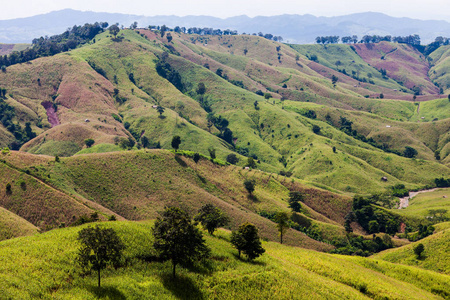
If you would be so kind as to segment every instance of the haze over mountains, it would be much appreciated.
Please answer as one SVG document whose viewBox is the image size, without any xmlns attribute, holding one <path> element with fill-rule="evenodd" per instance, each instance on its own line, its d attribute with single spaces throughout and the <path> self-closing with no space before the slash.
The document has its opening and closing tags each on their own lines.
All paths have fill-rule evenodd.
<svg viewBox="0 0 450 300">
<path fill-rule="evenodd" d="M 244 15 L 224 19 L 207 16 L 187 16 L 183 17 L 173 16 L 143 16 L 114 13 L 83 12 L 70 9 L 67 9 L 26 18 L 7 20 L 0 20 L 0 43 L 29 43 L 35 38 L 42 36 L 58 34 L 75 25 L 105 21 L 111 24 L 118 23 L 127 27 L 136 20 L 139 27 L 146 27 L 150 25 L 166 25 L 170 27 L 178 26 L 191 27 L 207 27 L 236 30 L 240 33 L 255 33 L 262 32 L 282 36 L 284 40 L 293 43 L 314 43 L 315 37 L 325 35 L 357 35 L 361 37 L 365 35 L 402 35 L 419 34 L 422 40 L 422 44 L 426 44 L 434 40 L 436 36 L 446 36 L 450 29 L 450 22 L 432 20 L 426 21 L 408 18 L 398 18 L 379 13 L 368 12 L 335 17 L 318 17 L 311 15 L 294 15 L 260 16 L 252 18 Z"/>
</svg>

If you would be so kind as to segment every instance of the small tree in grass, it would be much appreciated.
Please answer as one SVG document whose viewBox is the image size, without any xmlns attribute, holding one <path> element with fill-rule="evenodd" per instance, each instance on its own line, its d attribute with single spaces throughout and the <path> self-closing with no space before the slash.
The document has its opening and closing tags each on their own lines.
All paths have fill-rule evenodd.
<svg viewBox="0 0 450 300">
<path fill-rule="evenodd" d="M 181 140 L 180 136 L 173 136 L 172 143 L 171 141 L 171 146 L 176 150 L 174 151 L 178 151 L 179 147 L 180 143 L 181 145 Z"/>
<path fill-rule="evenodd" d="M 416 255 L 417 259 L 420 259 L 425 249 L 424 250 L 424 245 L 421 243 L 420 243 L 414 247 L 413 250 Z"/>
<path fill-rule="evenodd" d="M 303 196 L 300 192 L 294 191 L 289 193 L 289 201 L 288 199 L 289 207 L 295 212 L 300 212 L 301 210 L 301 206 L 300 202 L 303 201 Z"/>
<path fill-rule="evenodd" d="M 244 186 L 247 191 L 251 196 L 255 189 L 255 181 L 253 180 L 245 180 L 244 182 Z"/>
<path fill-rule="evenodd" d="M 114 35 L 114 37 L 115 39 L 117 35 L 120 31 L 120 28 L 116 25 L 111 25 L 109 28 L 109 30 L 110 34 Z"/>
<path fill-rule="evenodd" d="M 238 230 L 232 232 L 231 238 L 231 242 L 238 251 L 240 257 L 241 251 L 245 254 L 249 260 L 253 260 L 263 254 L 266 250 L 262 247 L 261 243 L 256 226 L 247 222 L 240 225 Z"/>
<path fill-rule="evenodd" d="M 89 138 L 90 139 L 85 139 L 84 142 L 87 147 L 90 148 L 95 142 L 94 140 Z"/>
<path fill-rule="evenodd" d="M 82 229 L 78 234 L 78 239 L 82 245 L 78 252 L 77 260 L 80 266 L 85 270 L 93 270 L 98 272 L 98 286 L 100 287 L 101 284 L 100 279 L 100 271 L 110 265 L 117 266 L 122 257 L 122 253 L 125 247 L 121 240 L 112 228 L 102 228 L 98 226 Z"/>
<path fill-rule="evenodd" d="M 161 106 L 157 106 L 157 107 L 156 109 L 159 114 L 160 114 L 159 117 L 162 118 L 162 116 L 163 112 L 164 114 L 165 108 Z"/>
<path fill-rule="evenodd" d="M 283 236 L 286 231 L 290 228 L 290 220 L 288 214 L 285 212 L 278 212 L 276 215 L 274 220 L 277 224 L 277 228 L 279 232 L 280 236 L 280 242 L 282 245 L 283 241 Z"/>
<path fill-rule="evenodd" d="M 195 163 L 199 163 L 198 162 L 200 159 L 201 158 L 199 153 L 195 153 L 193 156 L 193 159 Z"/>
<path fill-rule="evenodd" d="M 220 227 L 225 226 L 229 221 L 228 217 L 218 208 L 211 204 L 206 204 L 199 209 L 198 214 L 194 219 L 196 221 L 201 223 L 204 229 L 206 229 L 209 233 L 209 234 L 213 235 L 215 230 Z"/>
<path fill-rule="evenodd" d="M 152 229 L 154 240 L 153 247 L 159 254 L 161 258 L 171 260 L 173 266 L 172 271 L 174 279 L 176 275 L 176 265 L 190 263 L 209 256 L 210 251 L 206 244 L 200 231 L 194 225 L 186 212 L 177 207 L 169 207 L 164 210 L 160 217 L 158 217 Z"/>
</svg>

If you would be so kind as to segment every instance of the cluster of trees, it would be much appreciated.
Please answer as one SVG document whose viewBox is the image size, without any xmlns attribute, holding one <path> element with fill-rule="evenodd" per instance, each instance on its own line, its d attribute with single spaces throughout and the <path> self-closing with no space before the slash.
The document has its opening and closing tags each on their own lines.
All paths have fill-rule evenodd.
<svg viewBox="0 0 450 300">
<path fill-rule="evenodd" d="M 393 235 L 398 232 L 399 227 L 401 222 L 398 216 L 390 213 L 373 205 L 373 201 L 369 199 L 359 196 L 357 196 L 353 199 L 352 210 L 346 217 L 346 222 L 350 222 L 357 221 L 361 226 L 365 230 L 370 233 L 374 233 L 383 232 L 388 234 Z"/>
<path fill-rule="evenodd" d="M 206 243 L 201 232 L 196 226 L 198 221 L 212 236 L 216 229 L 227 224 L 229 220 L 221 210 L 211 204 L 207 204 L 202 207 L 193 221 L 186 212 L 177 207 L 167 207 L 157 219 L 152 229 L 153 240 L 153 246 L 162 260 L 171 261 L 172 265 L 172 276 L 176 277 L 176 266 L 181 265 L 189 265 L 209 257 L 211 252 Z M 116 267 L 122 265 L 123 252 L 126 246 L 114 230 L 110 228 L 103 228 L 98 226 L 88 227 L 79 231 L 78 239 L 81 244 L 77 257 L 77 262 L 85 273 L 96 270 L 98 278 L 98 286 L 101 287 L 101 271 L 109 265 Z M 231 243 L 237 249 L 240 257 L 242 251 L 247 257 L 249 261 L 261 256 L 265 251 L 262 247 L 257 228 L 252 224 L 247 222 L 239 226 L 238 230 L 232 232 Z"/>
<path fill-rule="evenodd" d="M 194 27 L 188 28 L 184 27 L 176 26 L 172 29 L 165 25 L 159 26 L 151 25 L 147 27 L 151 30 L 158 30 L 161 32 L 172 31 L 178 33 L 196 34 L 201 35 L 213 35 L 217 36 L 228 35 L 238 35 L 238 31 L 236 30 L 227 29 L 223 30 L 206 27 L 202 28 L 198 27 Z M 251 34 L 255 36 L 257 35 L 264 38 L 280 42 L 284 39 L 280 36 L 276 36 L 269 33 L 265 34 L 261 32 Z"/>
<path fill-rule="evenodd" d="M 316 43 L 325 45 L 326 44 L 337 44 L 341 40 L 343 44 L 370 43 L 378 43 L 382 41 L 401 43 L 403 43 L 417 46 L 420 45 L 420 36 L 416 34 L 412 35 L 404 36 L 395 36 L 393 37 L 389 35 L 384 36 L 376 35 L 367 35 L 363 36 L 361 40 L 358 40 L 358 37 L 355 35 L 342 37 L 342 39 L 338 36 L 320 36 L 316 37 Z M 448 40 L 440 36 L 438 42 L 444 44 L 446 41 L 448 45 Z"/>
<path fill-rule="evenodd" d="M 178 71 L 173 68 L 169 63 L 167 59 L 169 55 L 167 52 L 164 52 L 160 55 L 159 59 L 156 64 L 156 70 L 158 74 L 162 77 L 166 79 L 173 84 L 176 88 L 182 92 L 184 92 L 184 86 L 181 79 L 181 76 Z"/>
<path fill-rule="evenodd" d="M 13 123 L 13 118 L 16 116 L 14 107 L 6 103 L 4 100 L 6 97 L 6 89 L 0 88 L 0 121 L 3 125 L 10 133 L 14 135 L 15 139 L 12 143 L 9 144 L 9 149 L 14 150 L 19 150 L 22 145 L 35 137 L 36 137 L 36 133 L 32 130 L 30 122 L 26 122 L 24 128 L 18 123 Z"/>
<path fill-rule="evenodd" d="M 32 40 L 32 47 L 21 51 L 15 51 L 8 55 L 0 56 L 0 66 L 8 66 L 19 63 L 23 63 L 40 57 L 55 55 L 55 54 L 68 51 L 75 48 L 80 45 L 88 42 L 94 38 L 99 33 L 104 31 L 108 27 L 108 23 L 104 22 L 91 24 L 86 24 L 82 26 L 74 26 L 63 33 L 49 37 L 42 37 Z"/>
<path fill-rule="evenodd" d="M 440 178 L 435 178 L 435 180 L 434 180 L 437 187 L 450 187 L 450 178 L 445 179 L 442 177 Z"/>
</svg>

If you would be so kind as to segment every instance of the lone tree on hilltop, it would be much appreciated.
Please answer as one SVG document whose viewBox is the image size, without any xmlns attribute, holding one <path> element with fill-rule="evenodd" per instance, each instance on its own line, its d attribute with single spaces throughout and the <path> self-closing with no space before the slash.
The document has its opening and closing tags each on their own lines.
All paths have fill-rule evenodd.
<svg viewBox="0 0 450 300">
<path fill-rule="evenodd" d="M 247 222 L 240 225 L 238 230 L 232 232 L 231 238 L 231 242 L 238 251 L 240 257 L 242 251 L 246 255 L 248 260 L 252 260 L 258 257 L 263 254 L 266 250 L 262 247 L 261 243 L 256 226 Z"/>
<path fill-rule="evenodd" d="M 117 266 L 122 258 L 122 253 L 125 248 L 125 246 L 114 230 L 111 228 L 102 228 L 98 226 L 81 229 L 78 234 L 78 239 L 82 245 L 78 252 L 77 261 L 84 271 L 93 270 L 98 272 L 98 286 L 100 287 L 101 283 L 100 274 L 102 269 L 106 268 L 107 265 Z"/>
<path fill-rule="evenodd" d="M 86 146 L 89 148 L 96 142 L 92 139 L 85 139 L 84 141 Z"/>
<path fill-rule="evenodd" d="M 171 146 L 176 150 L 174 151 L 178 151 L 179 145 L 181 144 L 181 140 L 180 136 L 173 136 L 172 143 L 171 141 Z"/>
<path fill-rule="evenodd" d="M 117 25 L 113 24 L 115 25 L 111 25 L 109 28 L 109 30 L 110 34 L 114 35 L 114 38 L 116 38 L 118 33 L 120 32 L 120 28 Z"/>
<path fill-rule="evenodd" d="M 288 199 L 289 207 L 295 212 L 300 212 L 301 210 L 301 206 L 300 202 L 303 201 L 303 196 L 300 192 L 294 191 L 289 193 L 289 201 Z"/>
<path fill-rule="evenodd" d="M 196 221 L 202 224 L 203 228 L 207 230 L 209 234 L 213 235 L 215 230 L 220 227 L 225 226 L 229 222 L 229 218 L 218 208 L 211 204 L 206 204 L 199 209 L 198 214 L 194 219 Z"/>
<path fill-rule="evenodd" d="M 209 256 L 210 251 L 206 244 L 201 232 L 194 225 L 186 212 L 177 207 L 170 207 L 165 209 L 163 213 L 157 219 L 152 230 L 154 238 L 153 247 L 159 254 L 162 259 L 171 260 L 173 268 L 173 279 L 176 275 L 176 266 L 179 264 L 184 264 L 191 263 L 195 261 Z"/>
<path fill-rule="evenodd" d="M 282 245 L 283 241 L 283 236 L 286 231 L 290 228 L 290 220 L 288 214 L 285 212 L 278 212 L 276 215 L 274 220 L 277 224 L 277 228 L 279 232 L 280 236 L 280 242 Z"/>
</svg>

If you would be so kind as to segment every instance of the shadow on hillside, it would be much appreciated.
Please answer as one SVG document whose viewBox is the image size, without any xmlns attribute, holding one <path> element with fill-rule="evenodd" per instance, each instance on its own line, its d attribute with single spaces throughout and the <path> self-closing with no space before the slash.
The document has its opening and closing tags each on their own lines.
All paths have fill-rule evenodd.
<svg viewBox="0 0 450 300">
<path fill-rule="evenodd" d="M 262 266 L 266 266 L 266 263 L 258 260 L 249 260 L 243 255 L 239 256 L 237 253 L 233 253 L 233 256 L 238 260 L 244 263 L 248 263 L 254 265 Z"/>
<path fill-rule="evenodd" d="M 105 287 L 92 286 L 92 285 L 87 287 L 87 291 L 88 290 L 98 298 L 96 299 L 109 299 L 120 300 L 124 300 L 126 299 L 125 295 L 116 288 L 111 286 L 103 286 Z"/>
<path fill-rule="evenodd" d="M 191 278 L 188 278 L 180 276 L 173 278 L 172 275 L 166 274 L 161 276 L 162 282 L 165 288 L 171 292 L 176 298 L 181 299 L 205 299 L 202 293 Z"/>
<path fill-rule="evenodd" d="M 187 167 L 188 165 L 186 163 L 180 156 L 177 155 L 176 154 L 175 159 L 178 163 L 179 165 L 183 167 Z"/>
<path fill-rule="evenodd" d="M 258 198 L 253 194 L 249 195 L 251 194 L 247 195 L 247 199 L 254 202 L 260 202 Z"/>
</svg>

